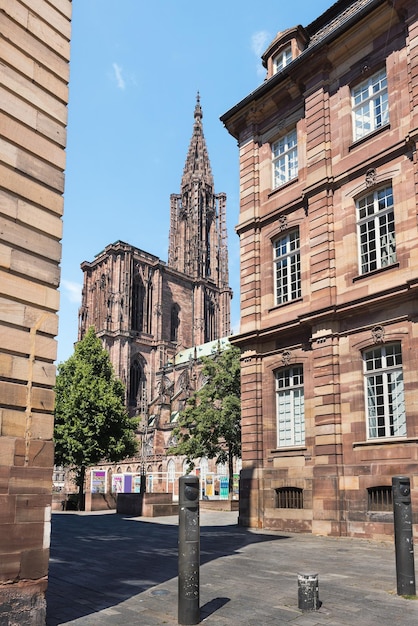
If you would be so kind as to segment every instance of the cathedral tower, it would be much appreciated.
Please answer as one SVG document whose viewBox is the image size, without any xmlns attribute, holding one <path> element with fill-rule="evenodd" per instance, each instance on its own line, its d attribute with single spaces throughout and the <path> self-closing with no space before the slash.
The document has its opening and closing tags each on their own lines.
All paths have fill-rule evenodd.
<svg viewBox="0 0 418 626">
<path fill-rule="evenodd" d="M 193 322 L 192 333 L 194 345 L 201 344 L 230 334 L 230 302 L 232 295 L 229 287 L 226 218 L 226 194 L 215 194 L 213 178 L 202 126 L 202 110 L 198 93 L 194 114 L 194 125 L 183 174 L 180 194 L 171 194 L 171 213 L 168 260 L 168 266 L 191 278 L 193 282 Z"/>
<path fill-rule="evenodd" d="M 227 238 L 225 209 L 226 194 L 214 194 L 214 183 L 202 127 L 202 111 L 198 94 L 194 114 L 194 127 L 181 182 L 180 195 L 171 195 L 171 220 L 168 264 L 148 252 L 121 241 L 110 244 L 90 262 L 83 262 L 84 281 L 79 318 L 79 340 L 92 325 L 108 351 L 116 373 L 127 387 L 127 403 L 132 413 L 137 413 L 155 397 L 157 386 L 157 373 L 181 351 L 230 335 L 230 302 L 232 295 L 228 282 Z"/>
</svg>

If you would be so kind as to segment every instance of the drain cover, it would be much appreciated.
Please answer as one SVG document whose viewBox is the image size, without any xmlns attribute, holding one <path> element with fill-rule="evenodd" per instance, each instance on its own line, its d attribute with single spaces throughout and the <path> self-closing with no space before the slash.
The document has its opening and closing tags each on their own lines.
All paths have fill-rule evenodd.
<svg viewBox="0 0 418 626">
<path fill-rule="evenodd" d="M 159 589 L 151 592 L 152 595 L 162 596 L 164 595 L 168 595 L 170 592 L 168 590 L 164 589 Z"/>
</svg>

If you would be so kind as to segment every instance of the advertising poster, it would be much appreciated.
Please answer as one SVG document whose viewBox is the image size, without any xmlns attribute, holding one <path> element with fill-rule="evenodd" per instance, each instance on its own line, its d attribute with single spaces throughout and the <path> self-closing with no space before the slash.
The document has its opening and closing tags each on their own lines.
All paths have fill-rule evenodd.
<svg viewBox="0 0 418 626">
<path fill-rule="evenodd" d="M 112 476 L 112 492 L 115 493 L 122 493 L 123 491 L 123 475 L 121 474 L 117 474 Z"/>
<path fill-rule="evenodd" d="M 91 493 L 105 493 L 106 489 L 106 470 L 93 470 L 91 473 Z"/>
<path fill-rule="evenodd" d="M 226 476 L 221 476 L 220 479 L 220 499 L 228 499 L 229 493 L 229 478 Z"/>
<path fill-rule="evenodd" d="M 209 497 L 213 497 L 214 493 L 213 476 L 211 475 L 207 475 L 206 478 L 206 484 L 205 491 L 205 495 Z"/>
</svg>

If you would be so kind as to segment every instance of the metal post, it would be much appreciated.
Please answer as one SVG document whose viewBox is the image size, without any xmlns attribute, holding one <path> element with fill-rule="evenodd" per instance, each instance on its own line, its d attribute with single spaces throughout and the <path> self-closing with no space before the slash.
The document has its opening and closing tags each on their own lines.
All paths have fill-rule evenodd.
<svg viewBox="0 0 418 626">
<path fill-rule="evenodd" d="M 397 586 L 397 591 L 398 595 L 416 595 L 414 560 L 411 496 L 410 483 L 410 478 L 403 476 L 396 476 L 392 478 L 394 521 L 395 548 L 396 558 Z"/>
<path fill-rule="evenodd" d="M 298 575 L 298 608 L 304 611 L 314 611 L 320 609 L 318 574 L 316 573 L 303 573 Z"/>
<path fill-rule="evenodd" d="M 194 625 L 200 623 L 199 588 L 200 544 L 199 513 L 199 480 L 197 476 L 191 475 L 179 477 L 179 507 L 178 576 L 178 623 L 182 625 Z"/>
</svg>

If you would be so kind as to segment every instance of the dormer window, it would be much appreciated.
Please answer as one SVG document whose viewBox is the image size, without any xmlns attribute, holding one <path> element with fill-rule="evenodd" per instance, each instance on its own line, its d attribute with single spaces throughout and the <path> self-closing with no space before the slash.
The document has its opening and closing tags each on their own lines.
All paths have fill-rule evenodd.
<svg viewBox="0 0 418 626">
<path fill-rule="evenodd" d="M 279 72 L 285 67 L 292 61 L 292 50 L 290 45 L 289 45 L 273 58 L 273 72 L 274 74 Z"/>
<path fill-rule="evenodd" d="M 305 29 L 301 26 L 297 26 L 278 33 L 276 37 L 261 57 L 263 65 L 267 70 L 267 78 L 271 78 L 275 74 L 279 73 L 302 53 L 305 49 L 309 41 L 309 36 Z"/>
</svg>

